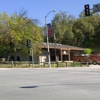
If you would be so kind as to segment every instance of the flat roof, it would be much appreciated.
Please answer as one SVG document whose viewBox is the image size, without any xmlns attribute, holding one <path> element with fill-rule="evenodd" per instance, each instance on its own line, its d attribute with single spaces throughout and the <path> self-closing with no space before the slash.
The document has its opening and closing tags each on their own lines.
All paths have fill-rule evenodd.
<svg viewBox="0 0 100 100">
<path fill-rule="evenodd" d="M 56 43 L 49 43 L 49 48 L 51 49 L 56 48 L 56 49 L 69 50 L 80 50 L 84 51 L 86 49 L 79 47 L 73 46 L 60 44 Z M 39 46 L 42 48 L 47 48 L 47 46 L 48 48 L 47 43 L 43 43 Z"/>
</svg>

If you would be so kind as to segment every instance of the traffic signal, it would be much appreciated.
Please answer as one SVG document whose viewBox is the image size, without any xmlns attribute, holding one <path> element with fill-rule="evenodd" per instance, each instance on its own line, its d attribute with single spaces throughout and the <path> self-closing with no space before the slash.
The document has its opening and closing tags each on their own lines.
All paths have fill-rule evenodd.
<svg viewBox="0 0 100 100">
<path fill-rule="evenodd" d="M 28 39 L 27 42 L 27 47 L 30 48 L 31 46 L 31 40 Z"/>
<path fill-rule="evenodd" d="M 90 16 L 90 11 L 89 4 L 85 4 L 87 5 L 84 5 L 85 12 L 85 16 Z"/>
</svg>

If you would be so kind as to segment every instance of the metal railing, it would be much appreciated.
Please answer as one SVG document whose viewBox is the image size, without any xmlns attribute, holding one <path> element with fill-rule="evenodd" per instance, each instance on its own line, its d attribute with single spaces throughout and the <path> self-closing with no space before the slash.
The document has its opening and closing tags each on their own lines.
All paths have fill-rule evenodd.
<svg viewBox="0 0 100 100">
<path fill-rule="evenodd" d="M 32 63 L 32 61 L 0 61 L 0 68 L 6 67 L 9 68 L 33 68 Z M 85 67 L 83 66 L 88 67 L 89 67 L 89 63 L 87 62 L 82 63 L 84 62 L 80 62 L 66 61 L 61 62 L 63 61 L 58 61 L 56 62 L 51 62 L 51 66 L 52 68 L 65 67 Z M 49 62 L 34 62 L 34 68 L 49 68 L 48 63 Z"/>
</svg>

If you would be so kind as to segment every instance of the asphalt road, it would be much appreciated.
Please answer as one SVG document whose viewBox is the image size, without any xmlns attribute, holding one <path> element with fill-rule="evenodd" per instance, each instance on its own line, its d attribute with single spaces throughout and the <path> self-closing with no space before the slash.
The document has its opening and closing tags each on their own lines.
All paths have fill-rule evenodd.
<svg viewBox="0 0 100 100">
<path fill-rule="evenodd" d="M 99 100 L 100 96 L 100 68 L 99 66 L 93 67 L 94 66 L 90 67 L 84 68 L 86 67 L 80 68 L 54 68 L 36 69 L 0 69 L 0 100 Z"/>
</svg>

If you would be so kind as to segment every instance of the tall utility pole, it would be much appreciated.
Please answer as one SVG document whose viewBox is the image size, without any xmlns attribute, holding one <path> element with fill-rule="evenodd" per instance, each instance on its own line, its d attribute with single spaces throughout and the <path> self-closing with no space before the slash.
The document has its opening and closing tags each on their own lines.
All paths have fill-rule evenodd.
<svg viewBox="0 0 100 100">
<path fill-rule="evenodd" d="M 47 38 L 47 44 L 48 56 L 48 65 L 51 69 L 51 65 L 50 56 L 49 43 L 48 32 L 47 25 L 47 21 L 46 20 L 48 15 L 52 12 L 56 12 L 57 11 L 53 10 L 48 13 L 47 14 L 45 17 L 45 25 Z"/>
</svg>

